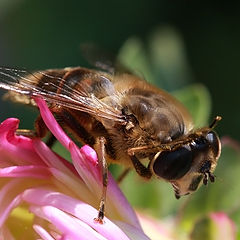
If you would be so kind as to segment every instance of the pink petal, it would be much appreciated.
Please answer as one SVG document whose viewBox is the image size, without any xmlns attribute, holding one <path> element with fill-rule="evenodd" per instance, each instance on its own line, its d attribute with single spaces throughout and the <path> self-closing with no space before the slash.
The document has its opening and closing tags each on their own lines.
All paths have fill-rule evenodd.
<svg viewBox="0 0 240 240">
<path fill-rule="evenodd" d="M 51 132 L 63 146 L 64 146 L 67 150 L 71 141 L 72 143 L 72 140 L 67 136 L 63 130 L 59 125 L 52 114 L 49 110 L 46 103 L 43 99 L 38 98 L 34 98 L 34 99 L 38 106 L 41 114 L 42 119 L 43 117 L 44 122 L 48 128 Z"/>
<path fill-rule="evenodd" d="M 92 166 L 97 166 L 98 162 L 97 155 L 94 149 L 93 149 L 89 146 L 88 145 L 84 145 L 80 150 L 80 151 L 87 159 L 86 163 L 85 164 L 87 163 L 90 170 L 91 170 Z"/>
<path fill-rule="evenodd" d="M 171 240 L 176 239 L 174 238 L 171 230 L 174 229 L 169 227 L 169 221 L 168 224 L 164 223 L 150 216 L 144 214 L 138 213 L 138 216 L 145 232 L 152 238 L 150 239 L 156 239 Z M 172 223 L 174 223 L 173 221 Z"/>
<path fill-rule="evenodd" d="M 43 240 L 55 240 L 42 226 L 38 225 L 33 225 L 34 230 L 36 231 Z"/>
<path fill-rule="evenodd" d="M 47 105 L 43 99 L 36 98 L 35 100 L 39 107 L 41 115 L 45 123 L 49 129 L 59 141 L 62 145 L 68 149 L 72 148 L 71 149 L 70 152 L 74 151 L 73 152 L 73 154 L 79 158 L 79 153 L 78 148 L 72 141 L 65 133 L 59 125 L 52 114 L 49 110 L 47 106 Z M 86 170 L 91 170 L 94 177 L 99 177 L 99 172 L 97 169 L 93 168 L 92 169 L 92 165 L 96 166 L 97 162 L 96 154 L 95 153 L 95 158 L 92 158 L 93 154 L 92 152 L 89 159 L 91 162 L 85 161 L 87 160 L 80 157 L 79 165 L 80 164 L 82 169 L 83 166 L 86 169 L 81 171 L 86 173 Z M 84 178 L 81 174 L 79 175 L 83 178 Z M 90 151 L 91 150 L 87 151 L 90 152 Z M 90 147 L 85 147 L 88 148 Z"/>
<path fill-rule="evenodd" d="M 23 177 L 30 177 L 34 178 L 43 179 L 50 177 L 51 175 L 48 169 L 48 168 L 40 166 L 33 166 L 29 165 L 31 166 L 14 166 L 6 168 L 0 169 L 0 177 Z"/>
<path fill-rule="evenodd" d="M 111 199 L 111 203 L 113 203 L 115 208 L 118 213 L 120 217 L 120 219 L 122 219 L 127 223 L 134 226 L 136 228 L 143 232 L 137 216 L 135 212 L 120 189 L 111 175 L 110 173 L 109 175 L 109 179 L 107 192 L 107 196 Z"/>
<path fill-rule="evenodd" d="M 70 163 L 64 159 L 64 160 L 50 149 L 46 144 L 39 139 L 34 139 L 33 142 L 33 147 L 36 152 L 45 164 L 49 167 L 58 169 L 68 174 L 73 175 L 73 172 L 76 176 L 77 174 L 77 172 L 76 171 Z"/>
<path fill-rule="evenodd" d="M 6 138 L 7 140 L 8 141 L 15 145 L 16 144 L 22 143 L 25 148 L 30 148 L 31 150 L 31 139 L 27 138 L 23 136 L 19 136 L 15 135 L 15 132 L 18 127 L 19 123 L 19 120 L 15 118 L 8 118 L 0 124 L 0 138 Z"/>
<path fill-rule="evenodd" d="M 68 236 L 72 239 L 80 240 L 83 239 L 83 240 L 90 239 L 96 239 L 104 240 L 105 238 L 95 231 L 89 226 L 83 222 L 69 215 L 62 211 L 57 208 L 50 206 L 40 207 L 31 207 L 31 211 L 34 213 L 38 216 L 47 220 L 57 227 L 63 234 Z"/>
<path fill-rule="evenodd" d="M 139 228 L 136 228 L 133 226 L 124 222 L 116 221 L 114 222 L 127 234 L 130 239 L 139 240 L 150 240 L 150 239 L 147 235 L 146 236 L 144 232 L 139 230 Z M 159 236 L 159 239 L 163 239 L 161 238 L 160 237 L 162 237 L 160 234 Z"/>
<path fill-rule="evenodd" d="M 2 226 L 4 227 L 1 227 L 0 234 L 0 239 L 3 240 L 7 239 L 8 240 L 15 240 L 15 239 L 9 230 L 6 226 Z"/>
<path fill-rule="evenodd" d="M 217 212 L 219 213 L 212 213 L 211 212 L 210 217 L 213 221 L 215 223 L 216 229 L 215 233 L 216 239 L 220 240 L 224 240 L 226 239 L 231 240 L 235 240 L 236 238 L 236 227 L 234 223 L 226 214 L 222 212 Z"/>
<path fill-rule="evenodd" d="M 60 240 L 73 240 L 68 237 L 69 236 L 63 235 L 65 236 L 61 236 L 61 237 L 57 239 Z"/>
<path fill-rule="evenodd" d="M 33 149 L 32 144 L 32 140 L 28 138 L 21 136 L 17 136 L 16 137 L 15 132 L 18 127 L 19 121 L 18 119 L 10 118 L 0 124 L 0 155 L 1 161 L 6 162 L 5 166 L 18 165 L 23 165 L 30 164 L 43 165 L 42 161 L 39 158 Z M 2 167 L 4 163 L 1 163 Z"/>
<path fill-rule="evenodd" d="M 75 144 L 70 143 L 69 148 L 72 157 L 73 163 L 78 173 L 81 177 L 85 183 L 88 188 L 94 193 L 96 193 L 96 195 L 100 195 L 101 187 L 101 180 L 98 167 L 96 167 L 95 162 L 93 165 L 93 162 L 89 161 L 89 159 L 88 155 L 83 155 L 81 152 Z"/>
<path fill-rule="evenodd" d="M 94 204 L 96 201 L 96 197 L 92 194 L 91 193 L 83 181 L 80 181 L 80 179 L 76 177 L 70 176 L 67 174 L 54 168 L 51 168 L 50 171 L 51 171 L 53 176 L 57 181 L 55 181 L 55 184 L 57 188 L 60 192 L 64 192 L 77 197 L 84 201 L 89 203 L 90 204 Z"/>
<path fill-rule="evenodd" d="M 124 234 L 120 228 L 113 223 L 107 218 L 104 218 L 105 224 L 102 225 L 94 222 L 94 217 L 97 217 L 98 211 L 89 205 L 85 203 L 65 195 L 60 193 L 48 191 L 43 189 L 38 189 L 26 190 L 23 195 L 23 199 L 28 202 L 32 204 L 42 206 L 46 205 L 53 206 L 74 216 L 86 223 L 102 235 L 108 239 L 116 240 L 119 239 L 128 239 L 128 237 Z M 114 232 L 114 237 L 113 235 Z"/>
<path fill-rule="evenodd" d="M 73 162 L 77 170 L 82 177 L 86 182 L 86 186 L 95 186 L 96 188 L 91 190 L 100 196 L 99 190 L 101 194 L 102 184 L 101 179 L 100 172 L 98 167 L 94 167 L 96 162 L 97 157 L 96 153 L 93 149 L 86 145 L 81 148 L 80 153 L 75 145 L 70 145 L 70 149 L 72 156 Z M 107 202 L 114 206 L 115 209 L 114 212 L 118 212 L 120 219 L 122 219 L 126 222 L 132 225 L 141 230 L 142 229 L 138 219 L 135 212 L 128 202 L 126 198 L 122 192 L 109 172 L 109 180 L 108 184 L 107 195 L 111 199 Z M 83 168 L 87 165 L 88 171 Z M 89 176 L 89 172 L 91 172 L 93 176 Z M 109 205 L 107 205 L 107 213 L 108 211 Z M 82 154 L 84 156 L 81 156 L 81 152 Z"/>
<path fill-rule="evenodd" d="M 0 227 L 2 227 L 2 226 L 8 217 L 10 213 L 12 210 L 13 209 L 15 208 L 20 204 L 21 200 L 20 196 L 19 195 L 17 196 L 10 202 L 8 202 L 8 204 L 5 209 L 1 209 L 0 222 Z"/>
</svg>

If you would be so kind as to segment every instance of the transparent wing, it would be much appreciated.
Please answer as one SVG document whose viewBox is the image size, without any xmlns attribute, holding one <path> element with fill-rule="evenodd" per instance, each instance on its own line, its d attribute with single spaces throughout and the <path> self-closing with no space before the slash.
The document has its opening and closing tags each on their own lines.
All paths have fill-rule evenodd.
<svg viewBox="0 0 240 240">
<path fill-rule="evenodd" d="M 125 124 L 125 119 L 120 110 L 103 102 L 103 101 L 95 96 L 94 93 L 87 93 L 87 87 L 79 85 L 77 89 L 73 88 L 73 83 L 76 83 L 76 80 L 73 76 L 71 81 L 65 81 L 62 75 L 66 75 L 69 72 L 71 68 L 66 69 L 41 71 L 31 73 L 23 69 L 10 68 L 4 67 L 0 67 L 0 88 L 2 88 L 17 93 L 31 97 L 40 97 L 51 103 L 88 113 L 94 116 L 100 117 L 121 123 L 121 124 Z M 100 77 L 106 78 L 104 75 Z"/>
<path fill-rule="evenodd" d="M 88 63 L 96 68 L 107 72 L 113 75 L 115 74 L 124 73 L 133 73 L 124 64 L 120 62 L 116 55 L 108 51 L 102 47 L 96 44 L 88 42 L 89 43 L 83 43 L 80 45 L 81 55 L 86 59 Z"/>
</svg>

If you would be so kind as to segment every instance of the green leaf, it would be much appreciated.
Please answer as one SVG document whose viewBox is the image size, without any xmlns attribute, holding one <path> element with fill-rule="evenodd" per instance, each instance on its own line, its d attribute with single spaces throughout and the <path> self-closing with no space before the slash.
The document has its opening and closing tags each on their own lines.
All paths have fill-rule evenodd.
<svg viewBox="0 0 240 240">
<path fill-rule="evenodd" d="M 172 92 L 173 95 L 186 106 L 193 118 L 196 127 L 200 127 L 204 126 L 208 123 L 211 109 L 211 100 L 210 95 L 206 87 L 205 87 L 201 84 L 193 84 L 182 89 Z"/>
<path fill-rule="evenodd" d="M 191 72 L 186 56 L 184 44 L 180 34 L 175 28 L 168 26 L 163 26 L 165 27 L 158 28 L 150 35 L 149 40 L 149 48 L 150 61 L 152 68 L 154 76 L 154 83 L 159 86 L 167 90 L 174 90 L 192 81 L 192 76 Z"/>
<path fill-rule="evenodd" d="M 213 240 L 227 240 L 225 239 L 231 240 L 235 240 L 236 238 L 236 227 L 230 218 L 225 214 L 221 212 L 215 212 L 217 213 L 212 213 L 202 218 L 197 220 L 191 233 L 191 239 L 194 240 L 200 240 L 204 239 Z"/>
<path fill-rule="evenodd" d="M 137 75 L 144 79 L 145 79 L 150 82 L 154 82 L 154 78 L 152 74 L 152 70 L 145 50 L 143 44 L 138 38 L 134 37 L 132 37 L 127 40 L 121 48 L 117 57 L 118 61 L 122 64 L 132 72 Z"/>
<path fill-rule="evenodd" d="M 211 220 L 208 218 L 202 218 L 196 223 L 192 232 L 191 237 L 192 240 L 202 240 L 204 239 L 209 240 L 213 240 L 212 234 L 213 228 L 213 226 Z"/>
<path fill-rule="evenodd" d="M 60 143 L 61 142 L 55 141 L 57 142 L 53 145 L 52 150 L 58 154 L 62 157 L 70 162 L 72 161 L 71 158 L 70 152 L 63 147 Z"/>
</svg>

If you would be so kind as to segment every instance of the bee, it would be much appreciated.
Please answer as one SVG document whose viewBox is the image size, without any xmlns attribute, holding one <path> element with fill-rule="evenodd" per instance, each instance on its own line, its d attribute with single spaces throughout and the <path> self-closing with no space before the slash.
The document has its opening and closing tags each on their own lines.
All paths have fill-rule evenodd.
<svg viewBox="0 0 240 240">
<path fill-rule="evenodd" d="M 218 136 L 213 129 L 221 117 L 217 116 L 209 126 L 195 129 L 190 114 L 181 103 L 168 93 L 151 85 L 137 76 L 125 73 L 114 75 L 106 72 L 79 67 L 46 70 L 30 73 L 24 70 L 5 68 L 0 68 L 0 88 L 8 90 L 8 98 L 16 102 L 34 104 L 32 97 L 40 97 L 46 100 L 49 108 L 61 126 L 76 137 L 81 143 L 90 145 L 96 150 L 102 171 L 103 187 L 98 216 L 95 220 L 101 223 L 103 222 L 108 178 L 108 165 L 114 163 L 123 165 L 128 169 L 134 168 L 142 178 L 149 179 L 154 176 L 170 183 L 173 187 L 176 198 L 189 194 L 197 190 L 200 183 L 207 184 L 209 180 L 214 183 L 215 178 L 214 173 L 221 151 L 221 144 Z M 40 115 L 35 122 L 35 132 L 21 132 L 33 136 L 42 137 L 46 135 L 47 129 Z"/>
</svg>

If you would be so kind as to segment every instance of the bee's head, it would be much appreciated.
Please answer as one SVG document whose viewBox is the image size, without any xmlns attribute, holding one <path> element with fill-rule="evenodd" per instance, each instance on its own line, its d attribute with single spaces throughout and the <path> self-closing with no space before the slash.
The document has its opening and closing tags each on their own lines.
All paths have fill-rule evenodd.
<svg viewBox="0 0 240 240">
<path fill-rule="evenodd" d="M 213 124 L 209 128 L 203 129 L 203 131 L 199 134 L 184 143 L 180 144 L 172 150 L 166 151 L 166 150 L 158 152 L 153 159 L 151 164 L 151 168 L 154 175 L 165 180 L 170 182 L 174 188 L 176 199 L 183 195 L 186 195 L 196 190 L 201 182 L 206 185 L 209 181 L 214 182 L 215 178 L 213 174 L 219 157 L 221 152 L 221 144 L 219 138 L 213 130 L 212 132 Z"/>
</svg>

